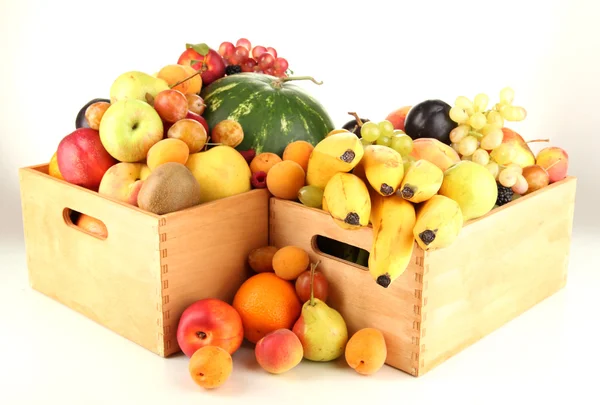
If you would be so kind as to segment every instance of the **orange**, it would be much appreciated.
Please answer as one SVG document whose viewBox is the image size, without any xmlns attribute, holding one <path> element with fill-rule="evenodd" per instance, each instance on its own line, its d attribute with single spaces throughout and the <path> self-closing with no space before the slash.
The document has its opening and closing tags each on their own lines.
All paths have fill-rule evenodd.
<svg viewBox="0 0 600 405">
<path fill-rule="evenodd" d="M 52 157 L 49 163 L 49 165 L 48 174 L 59 179 L 64 180 L 64 178 L 61 173 L 58 166 L 57 157 L 57 153 L 55 152 Z"/>
<path fill-rule="evenodd" d="M 291 329 L 300 315 L 301 309 L 301 303 L 296 293 L 293 284 L 280 278 L 272 272 L 265 272 L 252 276 L 243 283 L 237 291 L 233 301 L 233 306 L 241 316 L 244 329 L 244 336 L 250 343 L 256 343 L 267 334 L 278 329 Z"/>
</svg>

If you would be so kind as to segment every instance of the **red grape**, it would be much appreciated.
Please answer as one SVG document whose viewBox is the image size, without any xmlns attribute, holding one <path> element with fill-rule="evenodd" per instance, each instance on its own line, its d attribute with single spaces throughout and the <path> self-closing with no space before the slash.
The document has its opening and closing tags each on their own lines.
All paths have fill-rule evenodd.
<svg viewBox="0 0 600 405">
<path fill-rule="evenodd" d="M 275 61 L 273 66 L 276 71 L 278 71 L 285 72 L 288 68 L 288 63 L 286 59 L 282 58 L 277 58 Z"/>
<path fill-rule="evenodd" d="M 226 58 L 230 56 L 234 53 L 235 48 L 233 44 L 230 42 L 222 42 L 220 46 L 218 52 L 222 57 Z"/>
<path fill-rule="evenodd" d="M 275 58 L 277 58 L 277 51 L 272 47 L 268 47 L 266 50 Z"/>
<path fill-rule="evenodd" d="M 287 77 L 286 71 L 283 71 L 275 69 L 273 73 L 275 76 L 280 77 Z"/>
<path fill-rule="evenodd" d="M 251 44 L 249 40 L 245 38 L 241 38 L 236 42 L 236 46 L 241 46 L 245 48 L 250 52 L 251 48 Z"/>
<path fill-rule="evenodd" d="M 249 58 L 242 63 L 241 66 L 243 72 L 253 72 L 257 64 L 256 60 L 252 58 Z"/>
<path fill-rule="evenodd" d="M 263 72 L 265 74 L 274 76 L 275 74 L 274 69 L 271 67 L 264 69 Z"/>
<path fill-rule="evenodd" d="M 313 284 L 313 291 L 314 297 L 326 302 L 329 294 L 329 284 L 327 279 L 323 273 L 315 270 Z M 310 298 L 310 271 L 308 270 L 300 274 L 296 280 L 295 285 L 296 292 L 302 303 L 307 302 Z"/>
<path fill-rule="evenodd" d="M 267 51 L 265 47 L 263 46 L 257 46 L 252 49 L 252 55 L 254 59 L 258 60 L 258 59 L 261 55 Z"/>
<path fill-rule="evenodd" d="M 249 55 L 249 52 L 247 48 L 243 46 L 237 46 L 235 49 L 235 54 L 237 57 L 238 63 L 236 64 L 240 64 L 247 60 Z"/>
<path fill-rule="evenodd" d="M 263 70 L 264 70 L 272 67 L 275 61 L 275 58 L 269 53 L 263 53 L 258 59 L 258 64 L 262 71 Z"/>
</svg>

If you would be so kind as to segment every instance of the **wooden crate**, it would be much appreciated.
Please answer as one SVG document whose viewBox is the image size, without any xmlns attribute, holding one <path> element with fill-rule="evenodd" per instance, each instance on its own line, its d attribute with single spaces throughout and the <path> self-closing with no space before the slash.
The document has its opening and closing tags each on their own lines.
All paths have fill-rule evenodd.
<svg viewBox="0 0 600 405">
<path fill-rule="evenodd" d="M 566 282 L 577 179 L 570 177 L 494 210 L 483 217 L 467 222 L 453 245 L 433 252 L 425 252 L 416 245 L 409 265 L 405 272 L 386 289 L 377 285 L 365 268 L 320 252 L 315 243 L 316 234 L 367 250 L 371 250 L 372 232 L 371 227 L 353 231 L 343 230 L 324 211 L 305 207 L 298 203 L 272 198 L 270 204 L 270 243 L 276 246 L 295 245 L 307 249 L 313 261 L 321 260 L 320 268 L 330 281 L 330 305 L 339 310 L 347 322 L 350 334 L 363 327 L 374 327 L 383 331 L 388 347 L 387 364 L 416 376 L 422 375 L 563 287 Z"/>
<path fill-rule="evenodd" d="M 25 239 L 30 285 L 35 289 L 51 297 L 134 342 L 161 356 L 167 356 L 179 351 L 176 338 L 176 330 L 181 313 L 192 302 L 209 296 L 231 302 L 236 291 L 250 273 L 247 263 L 247 255 L 253 249 L 268 243 L 268 191 L 256 190 L 165 215 L 156 215 L 49 176 L 47 164 L 19 169 Z M 70 210 L 90 215 L 103 221 L 108 231 L 107 239 L 100 239 L 74 225 L 69 214 Z"/>
</svg>

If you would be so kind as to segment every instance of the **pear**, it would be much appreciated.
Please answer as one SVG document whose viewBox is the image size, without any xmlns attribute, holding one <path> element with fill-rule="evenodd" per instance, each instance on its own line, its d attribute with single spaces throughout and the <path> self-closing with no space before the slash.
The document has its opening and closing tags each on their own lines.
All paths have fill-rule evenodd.
<svg viewBox="0 0 600 405">
<path fill-rule="evenodd" d="M 158 93 L 159 93 L 170 88 L 167 82 L 163 79 L 157 78 L 143 72 L 137 71 L 129 71 L 117 77 L 111 86 L 110 91 L 110 97 L 111 103 L 124 99 L 138 99 L 144 101 L 148 101 L 147 94 L 149 94 L 153 100 Z"/>
<path fill-rule="evenodd" d="M 338 311 L 330 307 L 323 301 L 314 297 L 313 283 L 315 270 L 319 262 L 315 264 L 311 264 L 311 298 L 303 304 L 301 315 L 294 325 L 292 330 L 298 337 L 303 346 L 304 358 L 312 361 L 325 362 L 334 360 L 340 357 L 344 353 L 348 338 L 348 333 L 345 321 Z"/>
</svg>

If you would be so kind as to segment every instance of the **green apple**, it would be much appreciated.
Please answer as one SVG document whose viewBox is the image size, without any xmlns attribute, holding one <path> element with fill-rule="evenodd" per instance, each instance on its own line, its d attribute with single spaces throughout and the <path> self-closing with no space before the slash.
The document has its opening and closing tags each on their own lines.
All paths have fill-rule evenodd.
<svg viewBox="0 0 600 405">
<path fill-rule="evenodd" d="M 147 93 L 154 97 L 160 92 L 170 88 L 166 81 L 147 74 L 143 72 L 135 71 L 131 71 L 122 74 L 115 79 L 110 89 L 110 97 L 111 103 L 126 99 L 136 99 L 146 101 L 146 95 Z"/>
<path fill-rule="evenodd" d="M 115 102 L 107 109 L 102 118 L 99 129 L 100 139 L 105 149 L 116 159 L 122 162 L 140 162 L 145 159 L 150 148 L 163 138 L 164 133 L 163 122 L 154 108 L 144 101 L 136 99 L 126 99 Z"/>
</svg>

